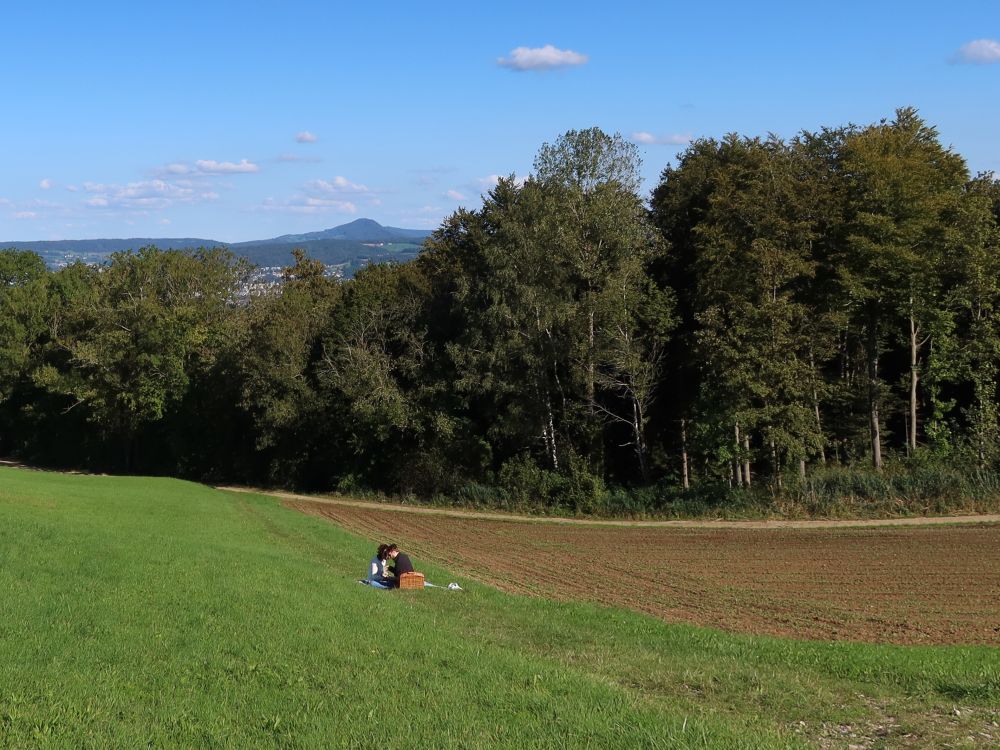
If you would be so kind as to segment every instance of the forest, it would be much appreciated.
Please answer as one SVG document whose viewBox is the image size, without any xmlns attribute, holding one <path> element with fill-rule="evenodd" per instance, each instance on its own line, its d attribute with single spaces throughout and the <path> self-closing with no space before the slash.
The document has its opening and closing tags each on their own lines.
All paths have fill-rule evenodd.
<svg viewBox="0 0 1000 750">
<path fill-rule="evenodd" d="M 540 147 L 528 179 L 503 178 L 475 210 L 459 209 L 434 232 L 414 261 L 368 266 L 348 281 L 328 277 L 322 263 L 297 250 L 276 289 L 247 297 L 240 293 L 252 268 L 223 248 L 115 253 L 108 263 L 48 270 L 37 254 L 12 248 L 0 251 L 0 453 L 43 465 L 325 491 L 369 492 L 441 502 L 578 513 L 648 513 L 790 501 L 831 505 L 856 500 L 901 505 L 913 512 L 1000 499 L 1000 429 L 997 388 L 1000 365 L 1000 181 L 992 174 L 971 175 L 966 163 L 914 109 L 906 108 L 875 124 L 830 127 L 789 138 L 737 136 L 695 140 L 663 169 L 650 195 L 640 195 L 638 148 L 596 128 L 568 132 Z"/>
</svg>

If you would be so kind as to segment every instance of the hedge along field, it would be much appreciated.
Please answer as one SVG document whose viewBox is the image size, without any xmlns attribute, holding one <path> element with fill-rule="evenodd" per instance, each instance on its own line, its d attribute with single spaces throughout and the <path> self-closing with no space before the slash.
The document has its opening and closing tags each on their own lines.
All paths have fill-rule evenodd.
<svg viewBox="0 0 1000 750">
<path fill-rule="evenodd" d="M 260 496 L 232 495 L 176 480 L 65 475 L 0 468 L 0 747 L 164 746 L 171 747 L 558 747 L 771 748 L 825 746 L 829 741 L 872 746 L 927 746 L 945 738 L 986 747 L 1000 694 L 999 651 L 985 647 L 883 647 L 853 644 L 819 644 L 746 636 L 665 623 L 624 610 L 513 596 L 457 578 L 468 591 L 376 592 L 356 584 L 372 552 L 370 543 Z M 434 582 L 447 583 L 452 575 L 416 560 Z"/>
</svg>

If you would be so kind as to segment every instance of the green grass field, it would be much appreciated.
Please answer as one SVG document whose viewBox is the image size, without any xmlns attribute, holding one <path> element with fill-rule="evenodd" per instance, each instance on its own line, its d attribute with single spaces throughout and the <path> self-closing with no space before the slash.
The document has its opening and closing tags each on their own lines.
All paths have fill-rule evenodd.
<svg viewBox="0 0 1000 750">
<path fill-rule="evenodd" d="M 230 494 L 175 480 L 64 475 L 0 468 L 0 747 L 397 747 L 627 747 L 702 748 L 865 747 L 996 746 L 986 741 L 1000 701 L 1000 650 L 980 647 L 897 647 L 810 643 L 738 636 L 663 622 L 627 611 L 515 597 L 459 579 L 468 591 L 378 592 L 356 584 L 371 555 L 371 543 L 262 497 Z M 416 561 L 434 582 L 446 583 L 455 577 Z"/>
</svg>

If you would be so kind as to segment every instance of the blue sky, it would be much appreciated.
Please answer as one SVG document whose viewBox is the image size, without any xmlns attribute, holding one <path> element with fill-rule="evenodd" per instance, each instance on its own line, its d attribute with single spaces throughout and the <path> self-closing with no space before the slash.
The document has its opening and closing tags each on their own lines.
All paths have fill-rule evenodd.
<svg viewBox="0 0 1000 750">
<path fill-rule="evenodd" d="M 205 1 L 155 4 L 53 2 L 8 4 L 2 15 L 5 62 L 1 69 L 3 162 L 0 168 L 0 241 L 105 237 L 195 237 L 235 241 L 322 229 L 364 216 L 395 226 L 433 228 L 459 205 L 475 206 L 495 175 L 526 174 L 540 145 L 569 129 L 597 126 L 639 141 L 647 191 L 689 137 L 719 137 L 728 132 L 790 136 L 803 129 L 878 121 L 901 106 L 915 106 L 975 171 L 1000 169 L 1000 7 L 995 1 L 911 2 L 636 2 L 376 3 L 221 3 Z"/>
</svg>

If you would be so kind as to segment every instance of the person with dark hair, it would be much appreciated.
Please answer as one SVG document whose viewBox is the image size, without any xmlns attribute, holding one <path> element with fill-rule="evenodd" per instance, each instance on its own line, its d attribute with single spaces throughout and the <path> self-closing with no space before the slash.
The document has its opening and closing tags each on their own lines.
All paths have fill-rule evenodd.
<svg viewBox="0 0 1000 750">
<path fill-rule="evenodd" d="M 393 580 L 388 574 L 386 567 L 389 555 L 389 545 L 384 544 L 380 544 L 377 549 L 376 554 L 370 562 L 367 583 L 371 586 L 378 588 L 391 588 L 393 585 Z"/>
<path fill-rule="evenodd" d="M 399 587 L 400 577 L 405 573 L 414 572 L 414 568 L 410 559 L 406 553 L 401 552 L 396 544 L 390 544 L 387 549 L 387 555 L 393 562 L 393 570 L 392 587 Z"/>
</svg>

